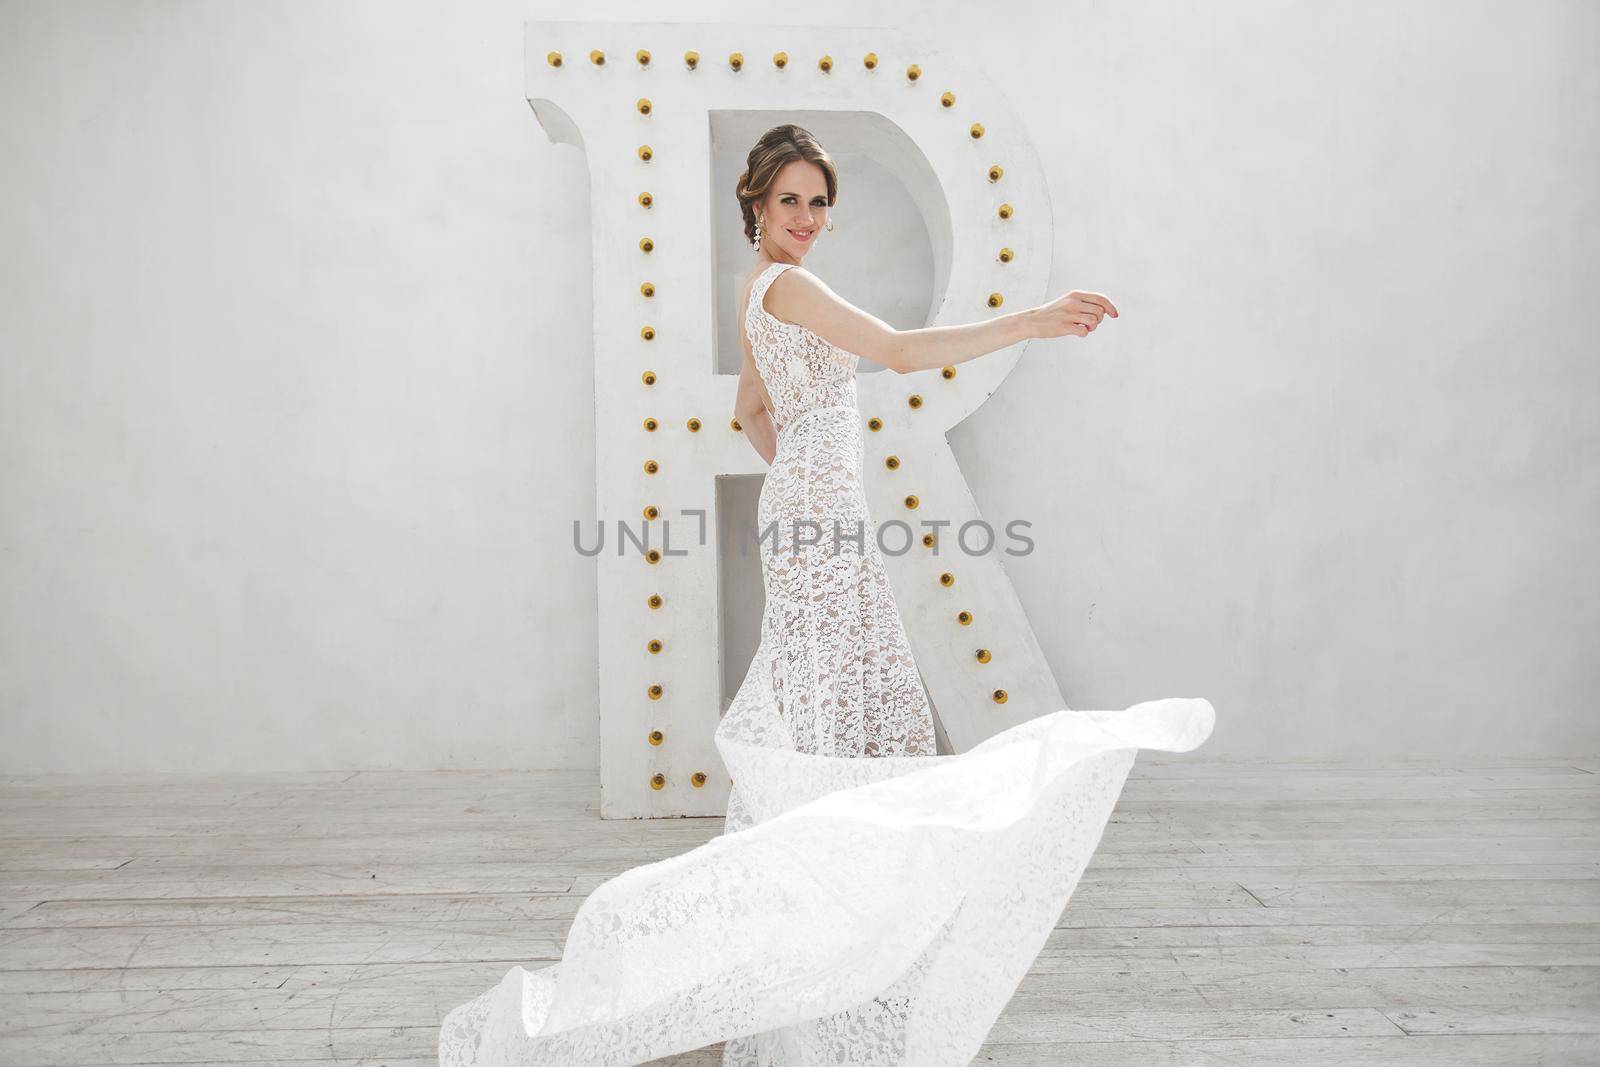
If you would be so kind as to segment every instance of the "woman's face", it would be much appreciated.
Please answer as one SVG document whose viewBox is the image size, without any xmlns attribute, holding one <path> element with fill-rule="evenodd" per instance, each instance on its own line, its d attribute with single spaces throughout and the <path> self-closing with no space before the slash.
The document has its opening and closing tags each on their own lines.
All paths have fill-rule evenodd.
<svg viewBox="0 0 1600 1067">
<path fill-rule="evenodd" d="M 766 198 L 761 226 L 763 242 L 770 242 L 772 252 L 780 259 L 782 252 L 797 263 L 814 245 L 818 233 L 827 223 L 827 189 L 823 171 L 818 165 L 804 160 L 793 160 L 780 169 Z"/>
</svg>

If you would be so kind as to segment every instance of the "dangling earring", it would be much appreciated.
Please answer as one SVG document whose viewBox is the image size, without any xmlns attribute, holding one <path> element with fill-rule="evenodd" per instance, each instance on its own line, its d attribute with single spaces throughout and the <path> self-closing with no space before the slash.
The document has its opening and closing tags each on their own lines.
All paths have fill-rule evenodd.
<svg viewBox="0 0 1600 1067">
<path fill-rule="evenodd" d="M 759 250 L 761 235 L 761 222 L 759 216 L 755 222 L 754 233 L 751 242 L 753 249 Z"/>
</svg>

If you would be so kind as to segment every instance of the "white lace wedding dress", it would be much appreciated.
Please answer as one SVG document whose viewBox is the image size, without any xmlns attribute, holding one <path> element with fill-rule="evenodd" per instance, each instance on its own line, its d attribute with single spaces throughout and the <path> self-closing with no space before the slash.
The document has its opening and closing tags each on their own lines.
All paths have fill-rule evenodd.
<svg viewBox="0 0 1600 1067">
<path fill-rule="evenodd" d="M 999 733 L 964 753 L 936 756 L 932 716 L 889 585 L 862 490 L 862 419 L 856 404 L 856 357 L 765 311 L 765 289 L 788 264 L 773 263 L 752 284 L 743 324 L 772 403 L 779 444 L 758 505 L 758 529 L 777 532 L 760 541 L 766 600 L 758 651 L 714 738 L 734 783 L 723 834 L 687 853 L 626 871 L 596 888 L 575 914 L 560 962 L 532 971 L 514 966 L 497 985 L 446 1014 L 438 1040 L 441 1067 L 634 1064 L 723 1041 L 727 1067 L 854 1065 L 929 1067 L 969 1063 L 1046 940 L 1093 853 L 1139 747 L 1186 752 L 1209 737 L 1215 716 L 1205 699 L 1165 698 L 1118 711 L 1057 711 Z"/>
</svg>

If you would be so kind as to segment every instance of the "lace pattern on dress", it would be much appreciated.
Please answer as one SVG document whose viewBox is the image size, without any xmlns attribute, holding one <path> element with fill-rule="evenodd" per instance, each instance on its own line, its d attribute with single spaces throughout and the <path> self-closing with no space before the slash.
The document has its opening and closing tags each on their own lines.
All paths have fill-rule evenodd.
<svg viewBox="0 0 1600 1067">
<path fill-rule="evenodd" d="M 855 379 L 858 357 L 828 342 L 803 326 L 781 322 L 763 309 L 762 300 L 773 279 L 793 264 L 773 263 L 752 283 L 746 319 L 752 354 L 778 415 L 778 446 L 759 498 L 757 519 L 766 603 L 759 651 L 767 673 L 752 671 L 735 702 L 767 704 L 788 732 L 787 744 L 796 751 L 831 756 L 935 755 L 936 748 L 932 712 L 893 597 L 864 493 L 862 428 Z"/>
<path fill-rule="evenodd" d="M 775 425 L 780 431 L 799 415 L 811 409 L 828 406 L 858 407 L 856 375 L 859 357 L 824 340 L 806 327 L 781 321 L 763 307 L 766 290 L 782 271 L 798 265 L 778 262 L 768 266 L 752 283 L 744 321 L 754 360 L 773 403 Z"/>
</svg>

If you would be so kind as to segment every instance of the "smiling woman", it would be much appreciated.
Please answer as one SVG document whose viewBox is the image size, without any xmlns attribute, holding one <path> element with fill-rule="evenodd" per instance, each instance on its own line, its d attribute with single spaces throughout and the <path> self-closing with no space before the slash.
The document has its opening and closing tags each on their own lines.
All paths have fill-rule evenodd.
<svg viewBox="0 0 1600 1067">
<path fill-rule="evenodd" d="M 748 155 L 746 171 L 740 176 L 737 193 L 745 221 L 745 232 L 752 245 L 774 261 L 800 263 L 820 229 L 832 229 L 828 214 L 837 199 L 838 175 L 827 153 L 809 132 L 792 124 L 773 128 L 763 135 Z"/>
</svg>

